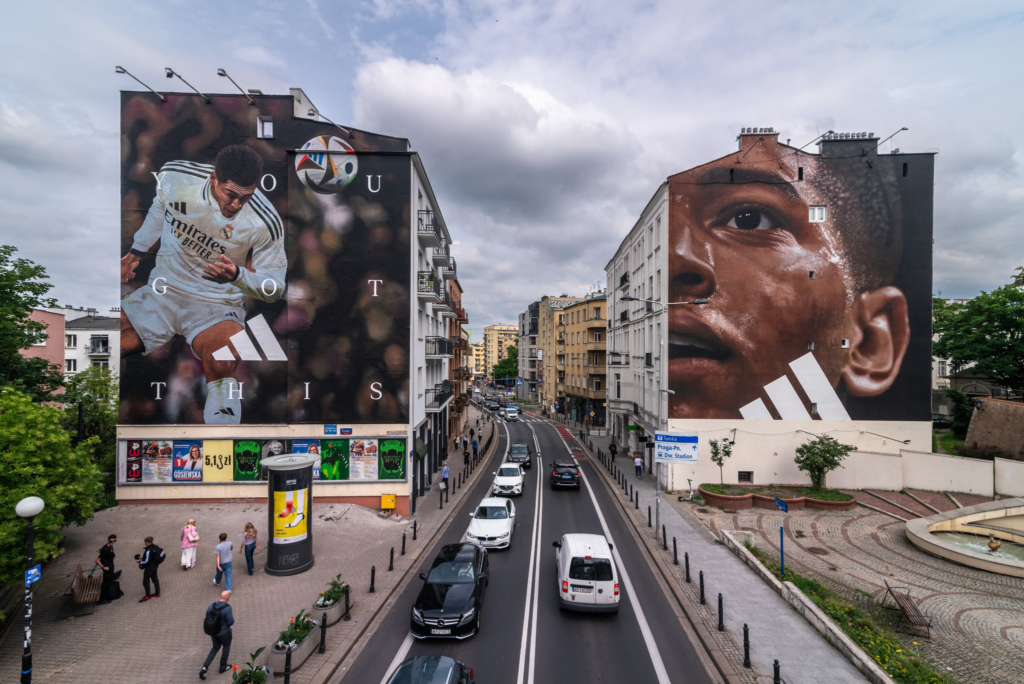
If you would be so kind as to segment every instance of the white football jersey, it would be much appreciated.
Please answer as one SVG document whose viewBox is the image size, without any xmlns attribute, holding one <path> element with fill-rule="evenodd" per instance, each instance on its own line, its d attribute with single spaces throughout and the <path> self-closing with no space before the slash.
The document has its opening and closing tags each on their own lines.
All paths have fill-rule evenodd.
<svg viewBox="0 0 1024 684">
<path fill-rule="evenodd" d="M 283 236 L 283 222 L 269 200 L 257 189 L 248 203 L 232 219 L 225 218 L 212 194 L 210 176 L 215 167 L 188 161 L 171 161 L 161 168 L 157 193 L 146 218 L 134 237 L 132 252 L 141 255 L 150 251 L 159 238 L 161 244 L 148 283 L 159 291 L 164 286 L 178 294 L 206 301 L 238 306 L 243 304 L 246 294 L 267 302 L 276 301 L 283 295 L 287 265 Z M 238 268 L 238 277 L 232 282 L 222 284 L 203 279 L 203 270 L 210 263 L 219 260 L 221 255 L 227 256 Z M 245 266 L 251 255 L 251 271 Z"/>
</svg>

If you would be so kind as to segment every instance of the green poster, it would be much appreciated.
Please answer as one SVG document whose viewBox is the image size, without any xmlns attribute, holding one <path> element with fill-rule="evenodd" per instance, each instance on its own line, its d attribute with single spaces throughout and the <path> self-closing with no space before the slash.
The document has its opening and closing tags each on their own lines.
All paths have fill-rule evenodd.
<svg viewBox="0 0 1024 684">
<path fill-rule="evenodd" d="M 405 478 L 406 450 L 406 443 L 404 439 L 380 439 L 379 444 L 379 455 L 378 480 L 400 480 Z"/>
<path fill-rule="evenodd" d="M 234 481 L 259 481 L 260 479 L 261 442 L 254 440 L 239 440 L 234 442 Z"/>
<path fill-rule="evenodd" d="M 348 480 L 350 476 L 349 457 L 349 440 L 321 440 L 321 449 L 320 481 L 326 481 Z"/>
</svg>

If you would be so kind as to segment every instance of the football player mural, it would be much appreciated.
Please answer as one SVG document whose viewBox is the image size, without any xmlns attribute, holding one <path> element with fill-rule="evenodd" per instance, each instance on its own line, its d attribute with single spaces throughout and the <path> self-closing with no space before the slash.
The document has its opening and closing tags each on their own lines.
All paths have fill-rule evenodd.
<svg viewBox="0 0 1024 684">
<path fill-rule="evenodd" d="M 122 93 L 122 213 L 120 262 L 122 287 L 120 420 L 121 424 L 406 423 L 408 418 L 410 211 L 411 163 L 406 140 L 346 129 L 296 116 L 291 96 L 221 96 L 166 95 Z"/>
</svg>

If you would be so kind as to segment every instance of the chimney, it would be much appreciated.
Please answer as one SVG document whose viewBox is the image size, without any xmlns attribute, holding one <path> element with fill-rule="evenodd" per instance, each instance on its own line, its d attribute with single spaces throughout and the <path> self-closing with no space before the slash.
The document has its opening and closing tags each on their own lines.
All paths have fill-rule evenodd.
<svg viewBox="0 0 1024 684">
<path fill-rule="evenodd" d="M 756 144 L 762 140 L 772 145 L 778 144 L 778 133 L 771 127 L 747 127 L 741 129 L 740 133 L 737 137 L 740 152 L 745 152 L 749 150 Z"/>
</svg>

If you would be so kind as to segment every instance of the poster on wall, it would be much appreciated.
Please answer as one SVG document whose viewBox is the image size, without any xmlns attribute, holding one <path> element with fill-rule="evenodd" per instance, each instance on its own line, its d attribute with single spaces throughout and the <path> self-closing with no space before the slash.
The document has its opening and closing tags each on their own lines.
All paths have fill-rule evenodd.
<svg viewBox="0 0 1024 684">
<path fill-rule="evenodd" d="M 144 444 L 140 441 L 127 441 L 126 459 L 125 482 L 142 482 L 143 462 L 142 450 Z"/>
<path fill-rule="evenodd" d="M 143 441 L 143 463 L 142 482 L 147 483 L 169 483 L 173 481 L 172 472 L 173 441 L 157 441 Z"/>
<path fill-rule="evenodd" d="M 400 480 L 405 479 L 406 450 L 406 441 L 402 439 L 379 439 L 379 455 L 378 480 Z"/>
<path fill-rule="evenodd" d="M 349 440 L 321 440 L 321 456 L 320 481 L 329 481 L 348 480 L 350 472 L 349 455 Z"/>
<path fill-rule="evenodd" d="M 232 440 L 203 440 L 203 447 L 204 462 L 203 471 L 203 482 L 231 482 L 234 478 L 234 445 Z"/>
<path fill-rule="evenodd" d="M 434 215 L 416 215 L 410 205 L 411 165 L 408 140 L 353 130 L 347 133 L 328 123 L 294 116 L 298 106 L 290 96 L 262 95 L 252 103 L 241 95 L 196 95 L 123 92 L 121 102 L 121 216 L 119 245 L 122 329 L 134 333 L 120 335 L 120 423 L 124 425 L 192 424 L 407 423 L 409 369 L 388 359 L 410 356 L 410 248 L 415 239 L 413 219 L 432 230 Z M 272 122 L 273 137 L 257 137 L 265 122 Z"/>
<path fill-rule="evenodd" d="M 668 177 L 668 301 L 692 305 L 673 307 L 668 319 L 669 418 L 679 419 L 930 421 L 933 161 L 931 155 L 878 155 L 876 139 L 865 134 L 822 139 L 818 155 L 780 144 L 776 133 L 740 136 L 741 151 Z"/>
<path fill-rule="evenodd" d="M 306 503 L 308 492 L 307 488 L 284 491 L 274 491 L 274 520 L 273 541 L 277 544 L 286 544 L 295 543 L 305 540 L 307 536 L 308 523 L 304 508 Z"/>
<path fill-rule="evenodd" d="M 173 449 L 173 481 L 178 482 L 202 482 L 204 463 L 202 452 L 202 443 L 198 441 L 175 441 Z"/>
<path fill-rule="evenodd" d="M 260 481 L 262 469 L 260 465 L 262 446 L 261 442 L 257 440 L 235 440 L 234 445 L 234 481 Z"/>
<path fill-rule="evenodd" d="M 378 480 L 378 451 L 377 440 L 371 439 L 355 439 L 350 442 L 350 480 L 357 481 Z"/>
<path fill-rule="evenodd" d="M 320 444 L 319 440 L 292 440 L 291 445 L 291 453 L 305 453 L 318 455 L 318 457 L 313 466 L 313 480 L 320 480 Z"/>
</svg>

